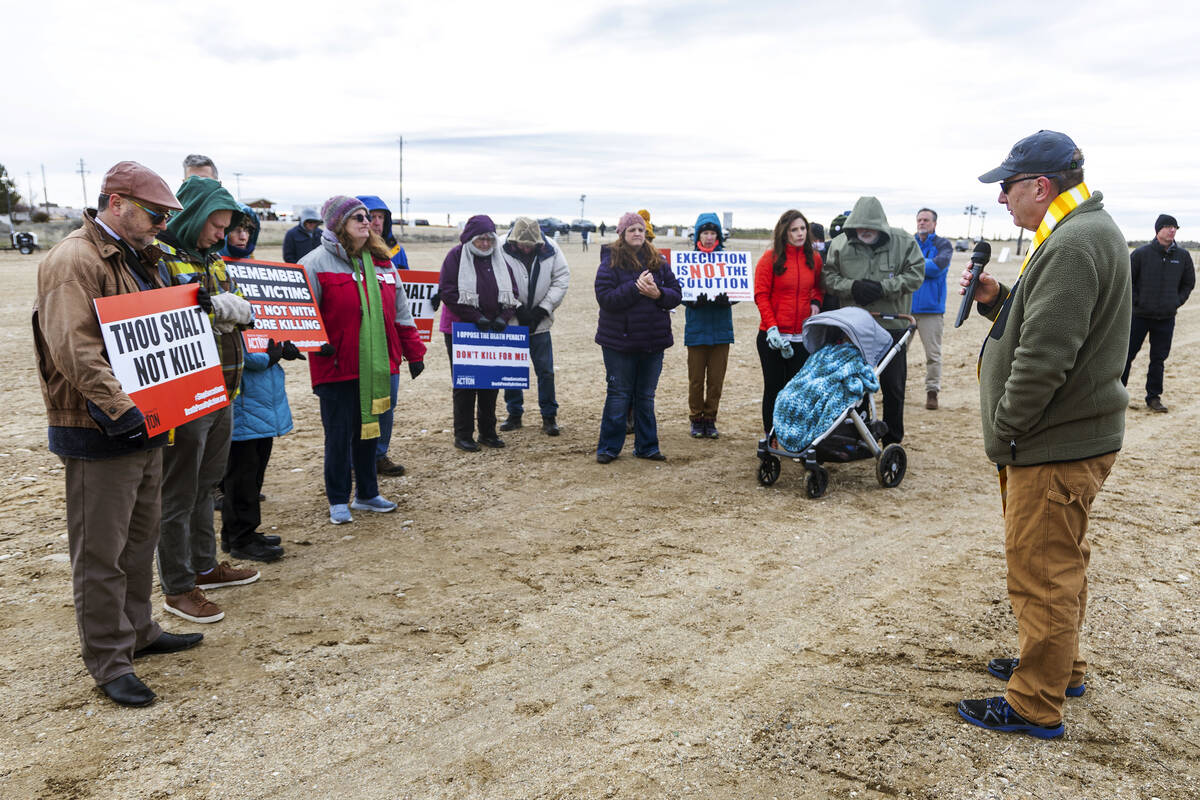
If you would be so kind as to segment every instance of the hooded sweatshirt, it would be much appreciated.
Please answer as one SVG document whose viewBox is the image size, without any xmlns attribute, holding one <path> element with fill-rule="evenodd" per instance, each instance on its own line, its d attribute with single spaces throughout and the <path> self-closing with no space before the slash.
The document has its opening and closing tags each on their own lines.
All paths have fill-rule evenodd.
<svg viewBox="0 0 1200 800">
<path fill-rule="evenodd" d="M 369 212 L 381 209 L 385 214 L 382 237 L 391 250 L 391 260 L 394 266 L 399 269 L 408 269 L 409 267 L 406 254 L 393 232 L 393 221 L 390 209 L 380 197 L 371 195 L 360 195 L 355 198 L 362 202 Z"/>
<path fill-rule="evenodd" d="M 241 292 L 232 276 L 228 274 L 219 252 L 222 241 L 202 250 L 198 246 L 198 237 L 209 216 L 216 211 L 231 210 L 231 225 L 237 225 L 243 209 L 218 181 L 193 175 L 183 183 L 176 194 L 184 209 L 172 219 L 157 242 L 164 255 L 158 267 L 163 284 L 170 286 L 197 283 L 203 285 L 212 296 L 229 293 L 241 298 Z M 208 316 L 216 341 L 227 389 L 231 397 L 238 391 L 243 367 L 244 351 L 240 329 L 249 325 L 230 325 L 231 320 L 214 309 Z M 247 313 L 250 305 L 241 299 L 238 311 L 244 303 Z M 228 331 L 223 333 L 217 331 L 218 323 Z"/>
<path fill-rule="evenodd" d="M 881 204 L 876 197 L 865 196 L 859 198 L 846 221 L 843 232 L 831 241 L 821 276 L 823 290 L 836 294 L 843 306 L 858 305 L 851 293 L 853 282 L 863 280 L 876 281 L 882 286 L 883 296 L 865 307 L 870 311 L 885 314 L 910 314 L 912 295 L 924 280 L 925 259 L 913 236 L 902 229 L 889 226 Z M 879 231 L 881 235 L 872 246 L 861 241 L 855 231 L 858 227 Z M 906 320 L 879 320 L 884 329 L 901 330 L 907 327 Z"/>
<path fill-rule="evenodd" d="M 243 217 L 253 220 L 250 238 L 245 248 L 239 248 L 232 245 L 226 240 L 224 245 L 219 252 L 222 257 L 234 259 L 244 259 L 252 257 L 257 244 L 260 228 L 257 217 L 249 206 L 244 204 L 239 207 Z M 238 226 L 242 219 L 238 218 L 226 230 L 226 235 Z"/>
<path fill-rule="evenodd" d="M 298 263 L 301 258 L 312 250 L 319 246 L 323 231 L 320 226 L 322 219 L 315 209 L 306 208 L 301 211 L 300 222 L 286 232 L 283 245 L 283 260 L 288 263 Z M 303 226 L 306 221 L 315 221 L 319 224 L 313 231 L 309 231 Z"/>
<path fill-rule="evenodd" d="M 685 303 L 685 320 L 684 343 L 687 347 L 726 344 L 733 343 L 734 339 L 731 305 L 718 305 L 713 302 L 715 295 L 709 294 L 707 304 L 697 306 L 691 302 Z M 724 250 L 724 234 L 719 220 L 715 213 L 707 212 L 699 215 L 696 220 L 693 236 L 694 249 L 699 250 L 699 237 L 701 227 L 708 225 L 716 226 L 717 242 L 714 251 Z"/>
</svg>

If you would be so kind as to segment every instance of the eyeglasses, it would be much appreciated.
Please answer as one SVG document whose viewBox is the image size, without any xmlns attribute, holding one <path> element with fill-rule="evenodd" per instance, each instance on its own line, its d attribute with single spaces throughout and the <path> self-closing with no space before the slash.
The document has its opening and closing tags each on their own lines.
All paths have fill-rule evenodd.
<svg viewBox="0 0 1200 800">
<path fill-rule="evenodd" d="M 157 225 L 169 222 L 175 215 L 175 211 L 158 212 L 147 208 L 130 197 L 123 198 L 145 212 L 146 212 L 153 224 Z"/>
<path fill-rule="evenodd" d="M 1058 175 L 1033 175 L 1020 178 L 1004 180 L 999 183 L 1002 192 L 1006 194 L 1010 192 L 1012 186 L 1025 181 L 1036 180 L 1042 177 L 1050 179 L 1057 179 Z"/>
<path fill-rule="evenodd" d="M 370 221 L 370 217 L 360 212 L 350 216 L 349 219 L 353 220 L 359 223 L 367 223 Z"/>
</svg>

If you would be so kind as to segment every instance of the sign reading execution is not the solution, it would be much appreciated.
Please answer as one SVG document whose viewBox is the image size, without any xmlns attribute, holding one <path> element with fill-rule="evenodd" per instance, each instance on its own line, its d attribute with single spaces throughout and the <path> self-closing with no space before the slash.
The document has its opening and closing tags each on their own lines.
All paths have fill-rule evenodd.
<svg viewBox="0 0 1200 800">
<path fill-rule="evenodd" d="M 269 338 L 278 342 L 291 341 L 300 350 L 318 350 L 328 339 L 306 273 L 300 265 L 245 259 L 241 260 L 225 259 L 227 270 L 237 283 L 243 295 L 252 305 L 255 321 L 254 328 L 244 331 L 243 335 L 248 352 L 265 352 Z"/>
<path fill-rule="evenodd" d="M 710 253 L 701 251 L 671 250 L 670 255 L 671 267 L 681 287 L 682 299 L 691 301 L 704 292 L 710 301 L 718 294 L 725 294 L 730 301 L 753 301 L 753 269 L 750 253 L 738 251 L 715 251 Z"/>
<path fill-rule="evenodd" d="M 221 408 L 229 402 L 216 344 L 206 313 L 197 305 L 197 286 L 193 284 L 130 294 L 96 298 L 95 305 L 108 355 L 115 377 L 145 417 L 148 433 L 154 435 Z"/>
</svg>

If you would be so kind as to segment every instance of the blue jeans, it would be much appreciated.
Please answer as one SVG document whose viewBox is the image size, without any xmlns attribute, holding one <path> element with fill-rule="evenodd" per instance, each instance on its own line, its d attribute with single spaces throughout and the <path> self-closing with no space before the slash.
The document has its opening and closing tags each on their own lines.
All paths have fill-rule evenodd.
<svg viewBox="0 0 1200 800">
<path fill-rule="evenodd" d="M 356 497 L 361 500 L 369 500 L 379 495 L 376 470 L 375 439 L 361 439 L 361 418 L 358 379 L 320 384 L 313 388 L 320 401 L 320 412 L 325 434 L 324 453 L 324 477 L 326 494 L 330 505 L 348 504 L 353 476 L 357 483 Z"/>
<path fill-rule="evenodd" d="M 555 395 L 553 352 L 550 331 L 531 335 L 529 341 L 530 357 L 537 380 L 539 409 L 542 417 L 556 417 L 558 406 Z M 504 396 L 509 415 L 521 416 L 524 410 L 522 389 L 505 389 Z"/>
<path fill-rule="evenodd" d="M 397 403 L 400 374 L 391 374 L 391 404 L 387 412 L 379 415 L 380 436 L 376 446 L 376 458 L 381 459 L 386 456 L 389 448 L 394 419 L 394 410 Z"/>
<path fill-rule="evenodd" d="M 602 347 L 607 376 L 607 392 L 602 418 L 597 454 L 618 455 L 624 445 L 626 419 L 632 405 L 635 429 L 634 452 L 636 456 L 647 457 L 659 451 L 654 403 L 654 397 L 663 362 L 663 352 L 646 353 L 624 352 Z"/>
</svg>

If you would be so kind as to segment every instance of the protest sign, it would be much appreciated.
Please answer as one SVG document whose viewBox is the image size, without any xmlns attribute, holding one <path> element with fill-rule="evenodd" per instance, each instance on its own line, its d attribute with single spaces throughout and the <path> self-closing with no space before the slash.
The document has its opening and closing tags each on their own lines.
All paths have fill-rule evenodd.
<svg viewBox="0 0 1200 800">
<path fill-rule="evenodd" d="M 681 287 L 683 300 L 693 301 L 699 293 L 705 293 L 710 301 L 718 294 L 724 293 L 732 301 L 753 301 L 753 267 L 750 253 L 737 251 L 717 251 L 709 253 L 699 251 L 673 250 L 670 254 L 671 267 Z"/>
<path fill-rule="evenodd" d="M 98 298 L 94 302 L 111 367 L 122 387 L 145 417 L 148 433 L 152 436 L 228 405 L 229 401 L 216 343 L 206 314 L 197 304 L 198 285 L 190 285 Z"/>
<path fill-rule="evenodd" d="M 439 271 L 399 270 L 397 274 L 402 284 L 405 295 L 408 300 L 422 342 L 431 342 L 437 313 L 432 307 L 430 299 L 438 290 L 440 275 Z"/>
<path fill-rule="evenodd" d="M 226 268 L 252 306 L 255 320 L 254 327 L 243 332 L 247 352 L 265 352 L 269 338 L 278 342 L 291 341 L 301 351 L 316 351 L 329 340 L 304 269 L 300 265 L 247 259 L 236 260 L 225 258 Z"/>
<path fill-rule="evenodd" d="M 483 389 L 529 389 L 529 329 L 522 326 L 510 326 L 500 333 L 479 331 L 474 324 L 457 322 L 452 324 L 452 365 L 453 387 L 458 388 Z"/>
</svg>

